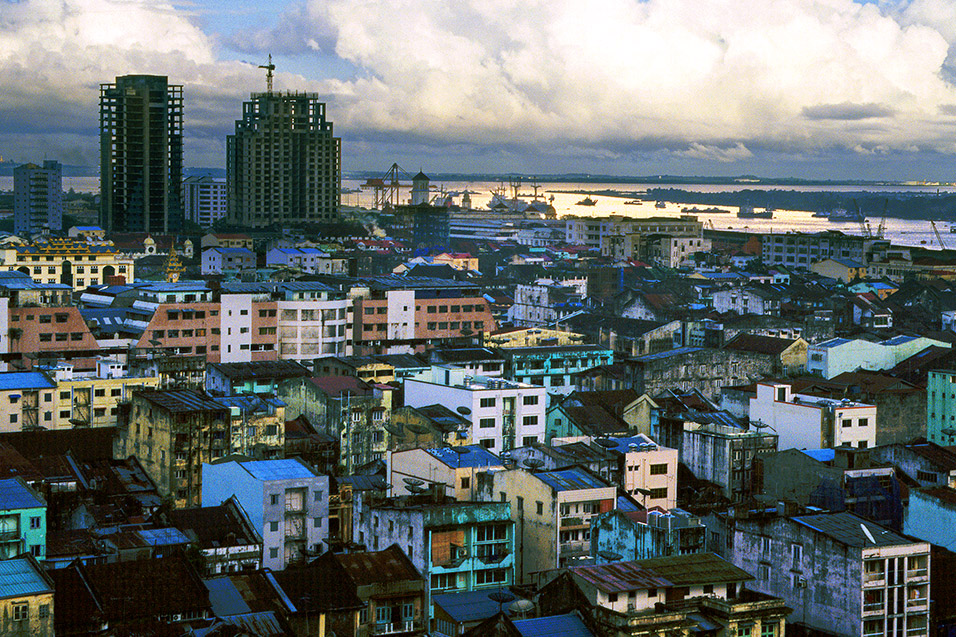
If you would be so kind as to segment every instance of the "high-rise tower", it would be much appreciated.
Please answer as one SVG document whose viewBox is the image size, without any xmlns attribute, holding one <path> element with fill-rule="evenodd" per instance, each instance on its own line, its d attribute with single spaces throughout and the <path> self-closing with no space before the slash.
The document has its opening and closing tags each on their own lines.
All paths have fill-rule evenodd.
<svg viewBox="0 0 956 637">
<path fill-rule="evenodd" d="M 62 230 L 63 197 L 62 188 L 62 167 L 58 161 L 45 160 L 42 167 L 35 164 L 26 164 L 14 168 L 14 232 L 19 235 L 28 236 Z"/>
<path fill-rule="evenodd" d="M 326 119 L 326 106 L 315 93 L 277 93 L 269 92 L 251 94 L 251 101 L 244 102 L 242 119 L 235 122 L 235 134 L 227 137 L 227 195 L 228 217 L 231 222 L 247 227 L 259 227 L 307 222 L 316 223 L 337 221 L 341 196 L 341 140 L 333 136 L 333 124 Z"/>
<path fill-rule="evenodd" d="M 108 231 L 166 233 L 181 230 L 183 219 L 181 190 L 183 157 L 183 86 L 169 85 L 166 76 L 129 75 L 116 78 L 115 84 L 101 84 L 100 96 L 101 182 L 101 225 Z"/>
</svg>

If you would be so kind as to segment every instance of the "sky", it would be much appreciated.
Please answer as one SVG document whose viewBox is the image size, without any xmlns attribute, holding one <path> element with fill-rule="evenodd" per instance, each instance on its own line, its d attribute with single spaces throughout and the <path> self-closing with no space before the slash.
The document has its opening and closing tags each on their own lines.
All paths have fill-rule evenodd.
<svg viewBox="0 0 956 637">
<path fill-rule="evenodd" d="M 57 159 L 67 164 L 98 165 L 98 85 L 124 74 L 160 74 L 185 87 L 185 165 L 223 168 L 226 138 L 250 93 L 265 90 L 265 73 L 256 67 L 273 54 L 276 89 L 318 92 L 343 143 L 343 170 L 384 172 L 395 161 L 408 171 L 519 174 L 693 175 L 956 181 L 956 0 L 454 0 L 325 0 L 254 2 L 243 0 L 0 0 L 0 156 L 11 162 Z"/>
</svg>

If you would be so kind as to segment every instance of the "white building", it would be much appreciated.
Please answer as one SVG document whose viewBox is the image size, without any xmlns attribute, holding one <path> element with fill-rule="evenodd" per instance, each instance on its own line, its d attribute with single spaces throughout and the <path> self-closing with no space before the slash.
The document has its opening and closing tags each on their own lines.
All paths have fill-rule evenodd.
<svg viewBox="0 0 956 637">
<path fill-rule="evenodd" d="M 315 474 L 313 469 L 298 459 L 290 459 L 202 464 L 202 507 L 217 506 L 234 496 L 248 516 L 253 526 L 263 539 L 263 567 L 281 571 L 293 561 L 306 558 L 308 554 L 327 550 L 328 525 L 329 477 Z"/>
<path fill-rule="evenodd" d="M 41 167 L 31 163 L 18 166 L 14 169 L 14 232 L 21 236 L 29 236 L 35 234 L 47 234 L 52 231 L 62 231 L 63 200 L 62 185 L 62 168 L 58 161 L 46 160 Z"/>
<path fill-rule="evenodd" d="M 485 448 L 499 452 L 544 441 L 546 426 L 546 391 L 544 387 L 495 378 L 467 375 L 466 370 L 444 366 L 434 366 L 425 372 L 405 379 L 405 404 L 412 407 L 420 407 L 439 403 L 457 411 L 471 420 L 470 438 Z"/>
<path fill-rule="evenodd" d="M 609 448 L 624 455 L 624 489 L 647 509 L 658 507 L 669 511 L 677 506 L 678 471 L 679 451 L 675 449 L 661 446 L 643 433 L 637 436 L 625 438 L 609 438 L 618 446 Z"/>
<path fill-rule="evenodd" d="M 516 286 L 513 304 L 508 313 L 509 319 L 516 326 L 539 326 L 553 323 L 583 308 L 587 292 L 587 279 L 579 279 L 563 281 L 555 281 L 548 279 L 540 279 L 532 284 L 520 284 Z"/>
<path fill-rule="evenodd" d="M 251 271 L 256 269 L 256 254 L 247 248 L 230 248 L 217 247 L 205 249 L 202 253 L 201 271 L 203 275 L 211 274 L 221 274 L 227 271 Z"/>
<path fill-rule="evenodd" d="M 694 254 L 702 252 L 710 252 L 712 247 L 712 240 L 700 237 L 667 236 L 659 239 L 653 249 L 653 259 L 657 265 L 670 268 L 678 268 Z"/>
<path fill-rule="evenodd" d="M 205 228 L 211 227 L 214 222 L 225 217 L 227 209 L 226 195 L 227 187 L 225 178 L 214 177 L 208 176 L 192 176 L 184 179 L 182 188 L 183 204 L 185 219 L 196 223 Z"/>
<path fill-rule="evenodd" d="M 499 457 L 479 445 L 463 445 L 465 446 L 424 449 L 412 449 L 386 453 L 387 469 L 390 480 L 391 496 L 400 496 L 415 492 L 414 485 L 443 485 L 445 494 L 459 501 L 469 501 L 476 500 L 476 488 L 475 481 L 477 472 L 504 468 Z"/>
<path fill-rule="evenodd" d="M 876 343 L 860 339 L 836 338 L 808 347 L 807 372 L 830 379 L 844 372 L 849 372 L 861 369 L 875 371 L 888 369 L 931 346 L 950 348 L 951 344 L 924 337 L 904 336 L 898 336 Z"/>
<path fill-rule="evenodd" d="M 779 436 L 779 449 L 812 449 L 838 447 L 844 445 L 859 448 L 868 448 L 876 445 L 877 409 L 874 405 L 842 399 L 834 399 L 794 393 L 791 385 L 782 383 L 756 383 L 756 396 L 750 399 L 750 419 L 752 423 L 762 423 Z"/>
<path fill-rule="evenodd" d="M 305 273 L 327 274 L 344 273 L 343 269 L 336 266 L 339 260 L 334 259 L 327 253 L 317 248 L 311 247 L 297 247 L 293 248 L 274 248 L 266 253 L 266 264 L 270 267 L 280 266 L 297 269 Z"/>
</svg>

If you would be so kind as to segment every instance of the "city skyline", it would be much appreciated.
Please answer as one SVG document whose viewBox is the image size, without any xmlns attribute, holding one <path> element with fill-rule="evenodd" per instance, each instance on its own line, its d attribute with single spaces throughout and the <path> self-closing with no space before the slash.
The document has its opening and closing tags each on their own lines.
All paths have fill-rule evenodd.
<svg viewBox="0 0 956 637">
<path fill-rule="evenodd" d="M 265 72 L 257 67 L 272 53 L 276 63 L 275 90 L 317 91 L 343 140 L 342 170 L 384 170 L 393 162 L 428 172 L 482 172 L 716 175 L 752 174 L 811 178 L 952 180 L 956 167 L 956 5 L 942 1 L 872 2 L 791 0 L 774 3 L 606 0 L 583 13 L 575 2 L 456 3 L 453 9 L 437 1 L 367 5 L 344 0 L 259 6 L 241 2 L 172 3 L 71 0 L 54 5 L 29 1 L 2 4 L 0 15 L 0 156 L 16 162 L 54 158 L 65 164 L 98 165 L 97 96 L 99 84 L 125 74 L 160 74 L 185 87 L 185 165 L 225 167 L 225 138 L 240 117 L 242 101 L 265 88 Z"/>
</svg>

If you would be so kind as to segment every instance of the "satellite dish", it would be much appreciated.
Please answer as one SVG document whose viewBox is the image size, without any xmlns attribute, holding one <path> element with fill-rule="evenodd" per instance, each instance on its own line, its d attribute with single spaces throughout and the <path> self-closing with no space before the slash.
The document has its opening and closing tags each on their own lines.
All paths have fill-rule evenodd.
<svg viewBox="0 0 956 637">
<path fill-rule="evenodd" d="M 598 556 L 607 561 L 612 562 L 619 561 L 623 559 L 622 555 L 614 552 L 605 550 L 598 551 Z"/>
<path fill-rule="evenodd" d="M 952 436 L 956 436 L 956 429 L 952 428 L 944 428 L 940 430 L 942 434 L 952 437 Z"/>
<path fill-rule="evenodd" d="M 395 436 L 400 437 L 404 437 L 402 426 L 390 423 L 387 423 L 384 427 L 388 432 Z"/>
<path fill-rule="evenodd" d="M 402 480 L 408 485 L 413 486 L 420 486 L 424 484 L 424 480 L 412 477 L 406 477 Z"/>
<path fill-rule="evenodd" d="M 532 472 L 537 469 L 543 466 L 546 463 L 542 460 L 537 458 L 528 458 L 523 461 L 524 465 L 528 467 Z"/>
<path fill-rule="evenodd" d="M 405 487 L 408 491 L 414 494 L 421 494 L 427 492 L 428 488 L 421 485 L 409 485 Z"/>
<path fill-rule="evenodd" d="M 465 406 L 459 406 L 456 410 L 459 414 L 464 415 L 470 415 L 472 413 L 470 408 L 469 408 Z"/>
<path fill-rule="evenodd" d="M 870 531 L 865 525 L 866 524 L 861 523 L 860 526 L 863 533 L 867 539 L 870 543 L 875 545 L 876 543 L 875 539 Z"/>
<path fill-rule="evenodd" d="M 616 442 L 607 438 L 600 438 L 593 441 L 601 447 L 608 449 L 617 447 L 618 445 Z"/>
<path fill-rule="evenodd" d="M 405 425 L 405 427 L 417 435 L 427 434 L 429 430 L 426 426 L 420 424 L 414 423 L 410 423 Z"/>
<path fill-rule="evenodd" d="M 455 453 L 459 455 L 465 455 L 470 454 L 472 450 L 465 446 L 453 446 L 449 448 Z"/>
<path fill-rule="evenodd" d="M 508 592 L 501 590 L 492 593 L 488 595 L 489 599 L 498 603 L 499 605 L 513 601 L 516 599 L 516 596 Z"/>
<path fill-rule="evenodd" d="M 524 615 L 531 612 L 534 607 L 534 603 L 527 599 L 522 599 L 515 600 L 509 607 L 509 613 L 516 615 Z"/>
</svg>

